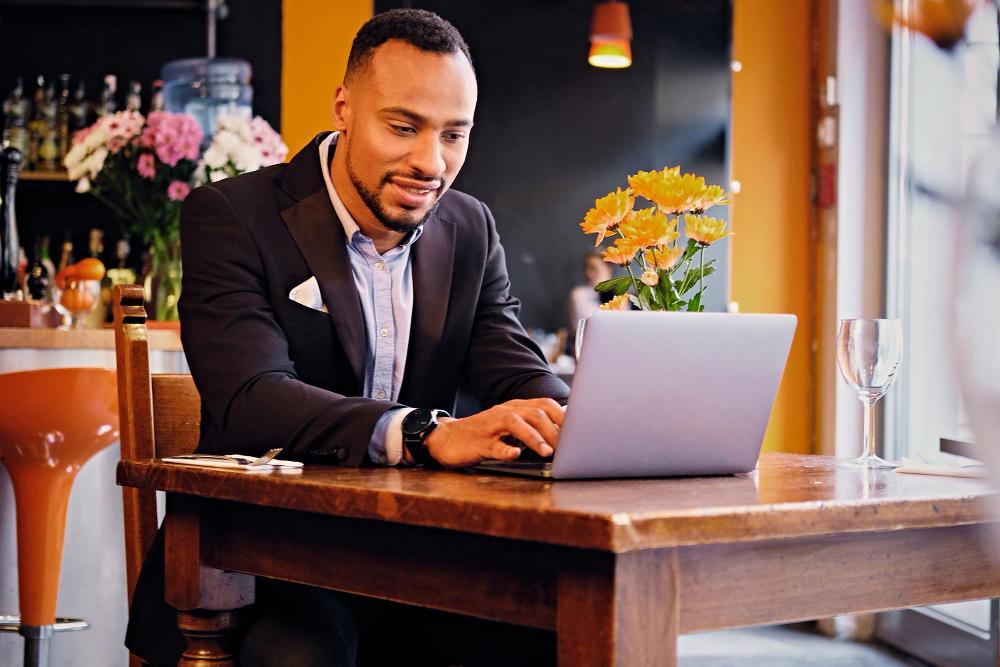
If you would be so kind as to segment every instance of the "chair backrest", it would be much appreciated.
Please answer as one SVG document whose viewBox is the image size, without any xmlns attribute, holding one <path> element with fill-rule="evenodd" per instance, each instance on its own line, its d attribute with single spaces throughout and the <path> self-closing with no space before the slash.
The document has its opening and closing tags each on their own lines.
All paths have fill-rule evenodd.
<svg viewBox="0 0 1000 667">
<path fill-rule="evenodd" d="M 190 375 L 174 374 L 150 374 L 144 293 L 143 287 L 136 285 L 121 285 L 114 288 L 113 295 L 120 425 L 121 460 L 132 460 L 159 458 L 194 451 L 198 444 L 200 423 L 200 398 Z M 123 487 L 123 498 L 128 596 L 131 605 L 135 584 L 142 562 L 154 539 L 158 527 L 155 492 Z"/>
</svg>

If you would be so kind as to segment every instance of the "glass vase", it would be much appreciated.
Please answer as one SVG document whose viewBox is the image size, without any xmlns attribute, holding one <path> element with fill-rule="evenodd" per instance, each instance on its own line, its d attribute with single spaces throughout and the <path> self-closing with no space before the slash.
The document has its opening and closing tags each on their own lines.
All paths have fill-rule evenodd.
<svg viewBox="0 0 1000 667">
<path fill-rule="evenodd" d="M 153 244 L 151 251 L 151 269 L 146 278 L 144 287 L 146 292 L 147 300 L 152 306 L 154 314 L 153 319 L 161 321 L 179 321 L 178 303 L 181 290 L 181 257 L 179 240 Z"/>
</svg>

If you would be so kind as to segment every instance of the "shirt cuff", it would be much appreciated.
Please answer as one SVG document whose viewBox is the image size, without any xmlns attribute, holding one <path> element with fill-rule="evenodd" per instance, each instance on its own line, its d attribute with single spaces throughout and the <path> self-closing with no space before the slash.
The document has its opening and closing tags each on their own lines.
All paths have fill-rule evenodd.
<svg viewBox="0 0 1000 667">
<path fill-rule="evenodd" d="M 400 464 L 403 458 L 401 425 L 403 420 L 414 408 L 399 407 L 391 409 L 385 412 L 376 424 L 368 448 L 369 458 L 378 465 L 394 466 Z"/>
</svg>

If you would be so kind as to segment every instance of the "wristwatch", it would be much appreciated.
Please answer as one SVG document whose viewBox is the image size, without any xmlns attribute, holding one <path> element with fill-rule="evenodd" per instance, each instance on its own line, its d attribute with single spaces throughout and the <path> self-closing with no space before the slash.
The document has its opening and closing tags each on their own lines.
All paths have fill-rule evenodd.
<svg viewBox="0 0 1000 667">
<path fill-rule="evenodd" d="M 443 410 L 423 408 L 419 408 L 412 411 L 404 417 L 401 425 L 403 446 L 415 462 L 424 465 L 436 465 L 435 461 L 429 452 L 425 443 L 426 439 L 437 426 L 439 417 L 450 417 L 449 413 Z"/>
</svg>

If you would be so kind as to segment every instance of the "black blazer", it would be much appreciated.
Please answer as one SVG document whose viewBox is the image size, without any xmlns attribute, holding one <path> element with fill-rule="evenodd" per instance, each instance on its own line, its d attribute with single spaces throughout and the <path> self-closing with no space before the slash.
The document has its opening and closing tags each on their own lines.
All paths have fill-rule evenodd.
<svg viewBox="0 0 1000 667">
<path fill-rule="evenodd" d="M 414 298 L 409 347 L 399 403 L 362 398 L 366 345 L 363 314 L 351 271 L 343 228 L 330 202 L 321 171 L 318 146 L 327 133 L 319 135 L 289 162 L 195 189 L 185 201 L 181 218 L 183 288 L 179 306 L 184 350 L 202 400 L 201 451 L 256 454 L 281 445 L 282 457 L 356 466 L 367 463 L 367 448 L 376 422 L 386 410 L 399 405 L 452 409 L 463 380 L 485 407 L 514 398 L 551 397 L 565 404 L 569 388 L 549 370 L 540 352 L 516 318 L 520 304 L 510 294 L 504 255 L 491 213 L 483 203 L 454 189 L 444 194 L 411 250 Z M 175 664 L 185 644 L 175 625 L 175 612 L 163 601 L 163 536 L 159 533 L 137 582 L 125 645 L 153 664 Z M 289 300 L 290 290 L 313 275 L 317 280 L 329 315 Z"/>
<path fill-rule="evenodd" d="M 452 189 L 444 194 L 411 250 L 414 300 L 410 339 L 399 403 L 362 398 L 367 342 L 361 306 L 352 275 L 343 228 L 330 202 L 321 171 L 318 146 L 327 133 L 319 135 L 289 162 L 197 189 L 186 200 L 182 214 L 183 287 L 180 305 L 184 349 L 203 403 L 201 450 L 257 454 L 281 445 L 284 456 L 357 466 L 365 462 L 367 446 L 376 422 L 386 410 L 400 405 L 452 409 L 462 380 L 485 407 L 514 398 L 552 397 L 564 403 L 569 390 L 548 368 L 541 353 L 517 319 L 519 304 L 510 294 L 504 255 L 491 213 L 482 202 Z M 307 308 L 287 298 L 292 288 L 315 275 L 329 314 Z"/>
</svg>

